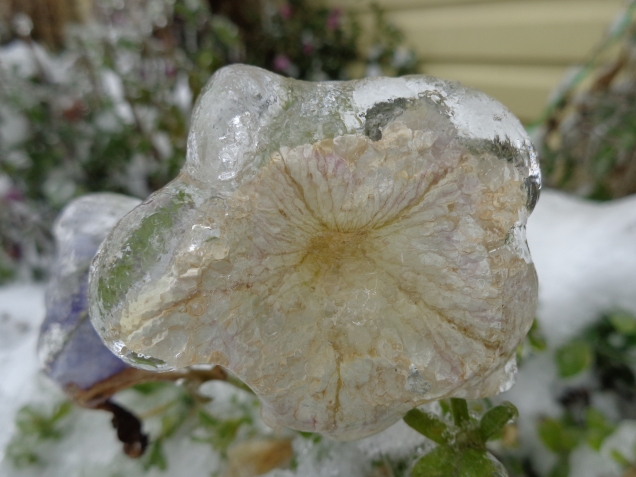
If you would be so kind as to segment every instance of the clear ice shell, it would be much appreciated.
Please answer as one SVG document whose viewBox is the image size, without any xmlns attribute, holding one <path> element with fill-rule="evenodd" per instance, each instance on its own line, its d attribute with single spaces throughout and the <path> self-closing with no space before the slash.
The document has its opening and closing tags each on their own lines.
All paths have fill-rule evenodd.
<svg viewBox="0 0 636 477">
<path fill-rule="evenodd" d="M 510 386 L 514 378 L 514 353 L 534 319 L 538 284 L 525 239 L 525 222 L 538 196 L 540 177 L 534 151 L 521 124 L 499 102 L 458 84 L 423 76 L 315 83 L 287 79 L 254 67 L 235 65 L 218 70 L 201 95 L 193 114 L 187 161 L 179 176 L 123 219 L 102 246 L 93 263 L 90 282 L 91 317 L 112 350 L 132 365 L 161 371 L 203 363 L 219 364 L 231 370 L 258 394 L 267 423 L 325 434 L 340 440 L 361 438 L 386 428 L 416 405 L 451 396 L 473 398 L 493 395 Z"/>
<path fill-rule="evenodd" d="M 100 244 L 120 218 L 140 204 L 140 200 L 116 194 L 103 193 L 87 195 L 74 200 L 62 211 L 53 228 L 57 251 L 52 275 L 46 291 L 46 317 L 41 326 L 38 344 L 38 353 L 41 365 L 46 374 L 63 388 L 74 388 L 85 389 L 118 373 L 127 368 L 126 364 L 116 356 L 105 346 L 88 318 L 88 271 L 92 260 Z"/>
</svg>

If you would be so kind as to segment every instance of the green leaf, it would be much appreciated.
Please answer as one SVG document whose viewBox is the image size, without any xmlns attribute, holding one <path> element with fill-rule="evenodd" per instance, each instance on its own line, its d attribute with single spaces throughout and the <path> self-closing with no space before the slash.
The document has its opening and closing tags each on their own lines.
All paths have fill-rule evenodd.
<svg viewBox="0 0 636 477">
<path fill-rule="evenodd" d="M 546 339 L 541 330 L 537 319 L 535 319 L 527 335 L 527 339 L 531 347 L 536 351 L 542 351 L 546 349 L 547 345 Z"/>
<path fill-rule="evenodd" d="M 302 437 L 315 443 L 319 443 L 322 439 L 322 437 L 320 434 L 308 432 L 298 431 L 298 432 Z"/>
<path fill-rule="evenodd" d="M 415 465 L 412 472 L 412 477 L 491 477 L 504 476 L 502 468 L 489 458 L 487 451 L 475 449 L 470 449 L 456 450 L 448 446 L 440 446 L 435 449 L 421 458 Z"/>
<path fill-rule="evenodd" d="M 203 410 L 199 410 L 198 415 L 199 421 L 203 426 L 211 429 L 215 429 L 219 424 L 219 420 L 210 414 Z"/>
<path fill-rule="evenodd" d="M 439 446 L 418 460 L 415 465 L 412 472 L 412 477 L 451 477 L 455 469 L 455 463 L 457 456 L 457 452 L 449 446 Z"/>
<path fill-rule="evenodd" d="M 150 395 L 155 393 L 170 386 L 167 382 L 155 381 L 153 382 L 147 382 L 134 385 L 132 389 L 139 393 L 143 395 Z"/>
<path fill-rule="evenodd" d="M 20 436 L 18 437 L 14 436 L 5 448 L 5 455 L 7 458 L 15 468 L 22 468 L 39 463 L 41 458 L 33 451 L 33 447 L 36 445 L 33 439 L 29 439 L 24 436 Z"/>
<path fill-rule="evenodd" d="M 438 402 L 441 408 L 443 415 L 449 415 L 451 414 L 451 410 L 450 403 L 446 400 L 440 400 Z"/>
<path fill-rule="evenodd" d="M 570 470 L 569 461 L 569 457 L 565 455 L 561 456 L 557 463 L 553 467 L 548 474 L 548 477 L 569 477 Z"/>
<path fill-rule="evenodd" d="M 615 426 L 608 422 L 604 415 L 599 411 L 592 408 L 587 408 L 585 416 L 585 420 L 587 428 L 587 441 L 589 446 L 595 450 L 599 451 L 605 439 L 614 432 Z"/>
<path fill-rule="evenodd" d="M 65 401 L 58 406 L 54 411 L 51 417 L 51 422 L 56 423 L 71 412 L 72 408 L 72 403 L 69 401 Z"/>
<path fill-rule="evenodd" d="M 435 416 L 429 413 L 426 413 L 418 409 L 413 409 L 406 414 L 403 419 L 410 427 L 431 440 L 439 444 L 445 444 L 449 443 L 447 428 L 446 424 Z"/>
<path fill-rule="evenodd" d="M 620 333 L 624 335 L 629 335 L 636 334 L 636 317 L 626 312 L 620 311 L 612 313 L 608 318 L 610 322 L 615 329 Z"/>
<path fill-rule="evenodd" d="M 619 464 L 622 468 L 627 468 L 631 466 L 631 462 L 619 451 L 616 449 L 611 449 L 610 454 L 610 455 L 615 462 Z"/>
<path fill-rule="evenodd" d="M 210 443 L 214 448 L 224 454 L 234 441 L 237 436 L 241 426 L 251 424 L 251 418 L 246 416 L 234 419 L 221 420 L 216 418 L 203 410 L 199 410 L 198 414 L 200 425 L 208 432 L 208 436 L 195 438 L 197 441 Z"/>
<path fill-rule="evenodd" d="M 480 424 L 480 432 L 482 437 L 485 442 L 492 437 L 501 431 L 506 424 L 512 420 L 518 418 L 518 410 L 511 402 L 505 402 L 490 409 L 482 416 Z"/>
<path fill-rule="evenodd" d="M 453 417 L 455 425 L 459 427 L 463 427 L 467 426 L 470 422 L 470 417 L 467 403 L 465 399 L 457 398 L 451 398 L 450 400 L 451 410 Z"/>
<path fill-rule="evenodd" d="M 574 427 L 566 425 L 557 419 L 551 418 L 544 418 L 539 421 L 537 431 L 540 439 L 545 446 L 550 450 L 556 453 L 562 453 L 567 454 L 577 447 L 583 435 L 583 431 Z"/>
<path fill-rule="evenodd" d="M 143 466 L 146 471 L 153 467 L 157 467 L 160 470 L 166 470 L 168 466 L 166 457 L 165 456 L 162 445 L 162 439 L 158 439 L 151 443 L 149 450 L 148 448 L 147 456 L 144 461 Z"/>
<path fill-rule="evenodd" d="M 25 406 L 18 411 L 15 422 L 17 427 L 22 434 L 33 434 L 42 439 L 58 439 L 62 436 L 62 432 L 58 427 L 58 422 L 72 410 L 72 403 L 65 401 L 56 407 L 49 416 L 40 411 L 35 409 L 30 406 Z"/>
<path fill-rule="evenodd" d="M 574 340 L 559 348 L 556 352 L 556 358 L 559 375 L 564 378 L 572 377 L 586 369 L 592 364 L 592 352 L 589 345 L 584 340 Z"/>
</svg>

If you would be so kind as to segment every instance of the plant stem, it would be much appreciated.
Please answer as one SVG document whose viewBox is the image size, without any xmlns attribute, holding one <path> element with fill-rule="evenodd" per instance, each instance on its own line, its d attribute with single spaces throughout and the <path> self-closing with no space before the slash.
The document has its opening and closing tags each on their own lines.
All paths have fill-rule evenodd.
<svg viewBox="0 0 636 477">
<path fill-rule="evenodd" d="M 470 418 L 467 404 L 466 400 L 459 398 L 450 398 L 451 411 L 454 422 L 457 427 L 464 427 L 470 422 Z"/>
</svg>

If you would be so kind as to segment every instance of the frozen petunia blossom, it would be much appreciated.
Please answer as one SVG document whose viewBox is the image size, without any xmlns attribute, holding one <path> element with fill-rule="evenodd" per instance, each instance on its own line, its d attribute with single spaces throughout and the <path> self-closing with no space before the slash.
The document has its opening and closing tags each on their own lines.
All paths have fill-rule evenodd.
<svg viewBox="0 0 636 477">
<path fill-rule="evenodd" d="M 83 393 L 125 371 L 129 367 L 108 349 L 95 331 L 88 316 L 88 299 L 87 295 L 89 266 L 100 244 L 117 221 L 141 202 L 137 199 L 116 194 L 104 194 L 86 195 L 74 201 L 65 208 L 56 221 L 53 231 L 57 247 L 56 261 L 46 295 L 46 317 L 41 327 L 38 345 L 38 354 L 45 373 L 72 395 Z"/>
<path fill-rule="evenodd" d="M 525 222 L 538 196 L 540 177 L 534 151 L 521 124 L 502 105 L 483 94 L 457 84 L 423 76 L 365 79 L 361 81 L 310 83 L 283 78 L 257 68 L 237 65 L 219 70 L 202 93 L 193 115 L 186 164 L 178 177 L 124 218 L 103 244 L 93 264 L 90 283 L 91 313 L 95 326 L 112 350 L 132 365 L 162 371 L 208 362 L 226 367 L 246 383 L 261 399 L 263 417 L 269 424 L 322 433 L 342 440 L 364 437 L 388 427 L 414 406 L 450 396 L 473 398 L 493 395 L 511 386 L 515 370 L 515 351 L 534 319 L 538 284 L 525 239 Z"/>
</svg>

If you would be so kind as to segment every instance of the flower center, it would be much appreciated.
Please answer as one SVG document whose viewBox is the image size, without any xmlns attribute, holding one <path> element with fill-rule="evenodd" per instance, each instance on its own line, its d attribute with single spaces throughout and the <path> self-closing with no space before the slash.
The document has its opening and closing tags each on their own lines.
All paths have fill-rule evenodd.
<svg viewBox="0 0 636 477">
<path fill-rule="evenodd" d="M 327 231 L 317 235 L 311 239 L 307 248 L 307 253 L 306 260 L 314 262 L 331 267 L 340 263 L 345 260 L 362 258 L 365 253 L 365 240 L 369 234 L 367 230 L 349 232 Z"/>
</svg>

